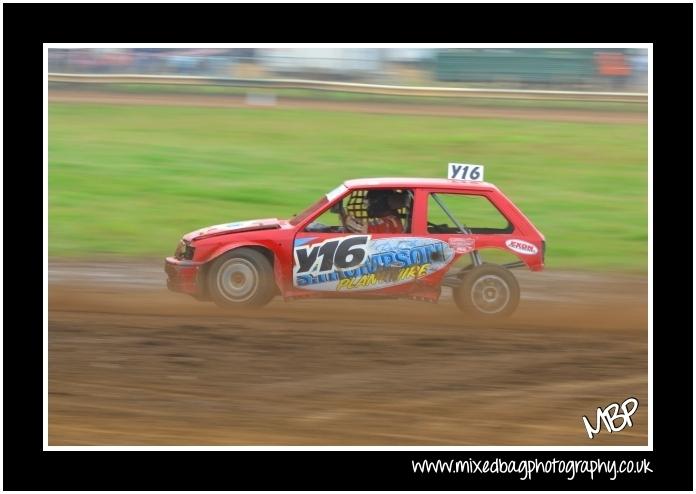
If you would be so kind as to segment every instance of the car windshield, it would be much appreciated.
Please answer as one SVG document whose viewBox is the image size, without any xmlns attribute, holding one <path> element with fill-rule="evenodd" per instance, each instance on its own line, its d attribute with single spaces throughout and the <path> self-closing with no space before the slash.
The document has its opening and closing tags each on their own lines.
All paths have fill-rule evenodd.
<svg viewBox="0 0 696 494">
<path fill-rule="evenodd" d="M 344 193 L 349 189 L 342 184 L 337 187 L 322 197 L 312 205 L 293 217 L 290 221 L 290 224 L 295 225 L 300 223 L 320 209 L 328 203 Z"/>
<path fill-rule="evenodd" d="M 303 211 L 296 215 L 290 220 L 290 224 L 294 225 L 298 224 L 308 217 L 323 206 L 328 202 L 326 196 L 323 196 L 315 203 Z"/>
</svg>

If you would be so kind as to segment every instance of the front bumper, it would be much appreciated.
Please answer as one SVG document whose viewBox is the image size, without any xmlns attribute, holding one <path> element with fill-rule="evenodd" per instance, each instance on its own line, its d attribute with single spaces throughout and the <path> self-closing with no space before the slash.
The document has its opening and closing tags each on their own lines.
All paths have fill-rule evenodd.
<svg viewBox="0 0 696 494">
<path fill-rule="evenodd" d="M 181 260 L 174 257 L 167 257 L 165 261 L 165 271 L 167 275 L 167 288 L 172 291 L 181 293 L 185 293 L 193 295 L 201 295 L 202 289 L 198 282 L 198 273 L 203 263 L 187 260 Z"/>
</svg>

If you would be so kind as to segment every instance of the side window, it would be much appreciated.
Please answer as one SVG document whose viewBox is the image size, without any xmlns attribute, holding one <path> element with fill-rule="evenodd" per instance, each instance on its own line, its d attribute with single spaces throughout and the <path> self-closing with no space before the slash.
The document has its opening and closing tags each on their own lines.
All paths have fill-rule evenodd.
<svg viewBox="0 0 696 494">
<path fill-rule="evenodd" d="M 411 229 L 412 215 L 413 194 L 411 190 L 396 189 L 363 189 L 355 190 L 341 200 L 340 207 L 338 203 L 306 227 L 304 231 L 330 232 L 337 233 L 410 233 Z"/>
<path fill-rule="evenodd" d="M 476 195 L 430 193 L 428 200 L 428 233 L 460 233 L 459 225 L 473 233 L 483 234 L 488 233 L 511 233 L 514 227 L 502 214 L 485 196 Z"/>
</svg>

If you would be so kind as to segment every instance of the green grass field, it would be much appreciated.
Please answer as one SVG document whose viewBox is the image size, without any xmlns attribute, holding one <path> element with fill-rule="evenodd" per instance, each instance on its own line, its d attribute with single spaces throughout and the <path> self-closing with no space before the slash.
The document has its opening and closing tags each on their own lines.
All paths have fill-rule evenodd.
<svg viewBox="0 0 696 494">
<path fill-rule="evenodd" d="M 562 123 L 545 121 L 453 118 L 274 109 L 226 109 L 50 103 L 49 108 L 49 255 L 62 257 L 135 256 L 170 256 L 183 233 L 210 224 L 265 217 L 289 217 L 346 179 L 375 176 L 405 176 L 444 177 L 449 161 L 485 163 L 487 180 L 501 187 L 547 237 L 547 266 L 569 268 L 614 269 L 645 272 L 647 268 L 647 126 L 638 125 Z"/>
<path fill-rule="evenodd" d="M 306 100 L 349 103 L 398 104 L 417 104 L 454 107 L 460 106 L 469 107 L 524 109 L 540 109 L 621 112 L 647 114 L 647 102 L 581 100 L 521 98 L 489 98 L 478 96 L 423 96 L 376 94 L 341 91 L 281 88 L 263 88 L 224 86 L 144 84 L 89 84 L 51 83 L 48 90 L 90 91 L 139 95 L 162 94 L 186 96 L 197 95 L 245 96 L 249 94 L 262 94 L 271 95 L 284 100 Z"/>
</svg>

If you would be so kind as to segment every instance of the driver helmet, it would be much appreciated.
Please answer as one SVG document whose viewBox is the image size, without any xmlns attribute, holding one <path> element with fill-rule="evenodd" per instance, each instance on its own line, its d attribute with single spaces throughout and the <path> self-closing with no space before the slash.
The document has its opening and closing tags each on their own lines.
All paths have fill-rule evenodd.
<svg viewBox="0 0 696 494">
<path fill-rule="evenodd" d="M 402 194 L 391 190 L 371 190 L 367 192 L 364 201 L 364 205 L 369 217 L 380 217 L 397 213 L 401 203 Z"/>
</svg>

